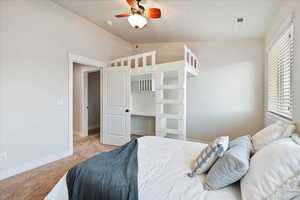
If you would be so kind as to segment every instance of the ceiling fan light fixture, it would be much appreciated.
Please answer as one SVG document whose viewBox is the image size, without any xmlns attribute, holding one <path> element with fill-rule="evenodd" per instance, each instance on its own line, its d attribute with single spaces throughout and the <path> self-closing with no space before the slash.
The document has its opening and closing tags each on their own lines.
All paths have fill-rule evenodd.
<svg viewBox="0 0 300 200">
<path fill-rule="evenodd" d="M 129 16 L 128 19 L 129 24 L 133 27 L 137 29 L 140 29 L 146 26 L 148 22 L 146 18 L 143 16 L 139 14 L 136 14 Z"/>
</svg>

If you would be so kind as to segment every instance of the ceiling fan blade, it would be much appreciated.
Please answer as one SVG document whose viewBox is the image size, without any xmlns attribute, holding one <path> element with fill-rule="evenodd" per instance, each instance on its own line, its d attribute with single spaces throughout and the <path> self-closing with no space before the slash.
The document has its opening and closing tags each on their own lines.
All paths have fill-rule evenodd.
<svg viewBox="0 0 300 200">
<path fill-rule="evenodd" d="M 161 10 L 158 8 L 148 8 L 145 13 L 146 17 L 151 18 L 160 18 L 161 16 Z"/>
<path fill-rule="evenodd" d="M 126 0 L 128 4 L 131 8 L 138 8 L 138 4 L 137 4 L 136 0 Z"/>
<path fill-rule="evenodd" d="M 114 16 L 118 18 L 125 17 L 129 17 L 131 15 L 129 14 L 119 14 L 117 15 Z"/>
</svg>

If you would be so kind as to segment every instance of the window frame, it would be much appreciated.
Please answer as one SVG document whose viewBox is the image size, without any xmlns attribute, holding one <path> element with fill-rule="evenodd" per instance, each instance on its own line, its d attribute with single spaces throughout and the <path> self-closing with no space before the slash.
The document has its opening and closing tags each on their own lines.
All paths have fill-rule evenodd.
<svg viewBox="0 0 300 200">
<path fill-rule="evenodd" d="M 285 120 L 292 121 L 294 117 L 294 90 L 293 81 L 294 71 L 293 69 L 295 65 L 295 55 L 294 53 L 293 59 L 290 63 L 290 70 L 289 68 L 290 74 L 290 86 L 289 96 L 292 103 L 290 104 L 292 112 L 291 110 L 290 116 L 288 113 L 287 115 L 283 114 L 284 109 L 283 108 L 281 113 L 280 111 L 276 112 L 275 110 L 271 109 L 270 102 L 270 96 L 271 98 L 270 91 L 270 68 L 272 67 L 270 63 L 270 54 L 272 50 L 272 48 L 278 43 L 276 42 L 280 42 L 290 29 L 292 29 L 293 41 L 293 50 L 295 51 L 296 47 L 295 46 L 295 34 L 294 15 L 292 15 L 289 19 L 287 23 L 283 24 L 285 25 L 281 27 L 281 30 L 277 36 L 270 44 L 267 49 L 267 55 L 266 59 L 267 69 L 267 90 L 266 99 L 267 103 L 266 110 L 267 114 L 270 114 L 274 116 Z M 283 98 L 282 91 L 280 91 L 278 97 L 277 96 L 278 99 Z M 276 106 L 282 106 L 281 102 L 280 104 L 276 104 Z M 281 83 L 276 83 L 279 84 Z"/>
</svg>

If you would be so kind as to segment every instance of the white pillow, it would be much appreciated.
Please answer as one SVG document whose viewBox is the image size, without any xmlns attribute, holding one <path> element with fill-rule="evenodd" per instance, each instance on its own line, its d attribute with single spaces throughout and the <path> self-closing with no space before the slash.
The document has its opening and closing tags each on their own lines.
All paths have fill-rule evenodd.
<svg viewBox="0 0 300 200">
<path fill-rule="evenodd" d="M 294 124 L 289 124 L 278 121 L 278 122 L 275 123 L 265 128 L 257 133 L 253 136 L 252 137 L 252 141 L 255 153 L 256 152 L 257 152 L 265 146 L 277 140 L 284 138 L 290 137 L 295 130 L 296 128 Z"/>
<path fill-rule="evenodd" d="M 268 145 L 262 149 L 251 158 L 250 163 L 250 167 L 248 172 L 241 180 L 241 192 L 243 200 L 286 200 L 298 197 L 300 198 L 300 145 L 296 143 L 290 138 L 285 138 L 274 142 Z"/>
</svg>

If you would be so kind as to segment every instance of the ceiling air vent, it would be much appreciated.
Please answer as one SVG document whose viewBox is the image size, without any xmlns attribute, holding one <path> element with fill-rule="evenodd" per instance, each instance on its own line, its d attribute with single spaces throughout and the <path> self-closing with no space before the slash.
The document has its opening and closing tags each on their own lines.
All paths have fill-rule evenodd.
<svg viewBox="0 0 300 200">
<path fill-rule="evenodd" d="M 240 17 L 236 19 L 237 23 L 243 23 L 244 22 L 244 18 Z"/>
</svg>

